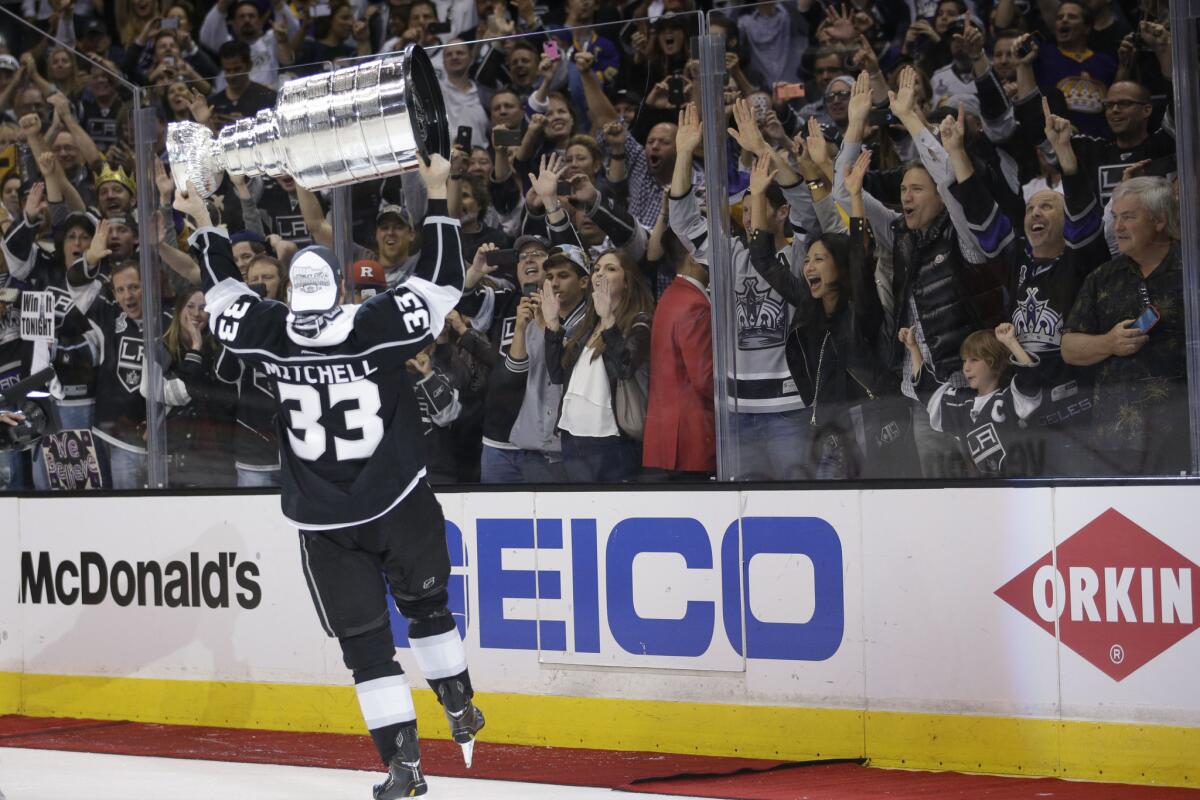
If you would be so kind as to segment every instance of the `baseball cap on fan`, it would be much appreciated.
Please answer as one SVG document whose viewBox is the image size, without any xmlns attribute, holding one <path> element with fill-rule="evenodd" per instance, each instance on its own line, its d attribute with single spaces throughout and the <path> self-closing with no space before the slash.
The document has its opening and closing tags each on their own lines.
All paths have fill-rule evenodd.
<svg viewBox="0 0 1200 800">
<path fill-rule="evenodd" d="M 340 271 L 333 253 L 329 248 L 317 245 L 304 248 L 294 256 L 289 269 L 289 279 L 291 287 L 289 304 L 293 313 L 321 313 L 333 310 L 338 305 L 340 290 Z"/>
</svg>

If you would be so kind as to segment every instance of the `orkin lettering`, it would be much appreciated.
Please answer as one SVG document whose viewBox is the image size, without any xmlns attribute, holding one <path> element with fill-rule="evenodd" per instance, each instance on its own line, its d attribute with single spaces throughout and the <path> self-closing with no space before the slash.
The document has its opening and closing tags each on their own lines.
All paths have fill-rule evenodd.
<svg viewBox="0 0 1200 800">
<path fill-rule="evenodd" d="M 1191 625 L 1194 620 L 1192 588 L 1194 571 L 1190 568 L 1177 569 L 1146 567 L 1104 567 L 1102 578 L 1092 567 L 1069 566 L 1067 579 L 1052 565 L 1042 565 L 1035 573 L 1032 584 L 1032 600 L 1039 617 L 1046 622 L 1053 622 L 1061 618 L 1068 607 L 1070 621 L 1152 623 Z M 1134 577 L 1138 577 L 1138 589 L 1132 592 Z M 1099 602 L 1105 604 L 1102 615 Z"/>
<path fill-rule="evenodd" d="M 361 380 L 378 371 L 378 367 L 374 367 L 366 360 L 361 360 L 357 366 L 353 363 L 341 364 L 295 365 L 283 365 L 267 362 L 263 364 L 263 370 L 267 375 L 289 383 L 314 384 L 333 384 L 350 383 Z"/>
<path fill-rule="evenodd" d="M 1199 566 L 1130 519 L 1110 508 L 1061 542 L 996 591 L 997 595 L 1072 651 L 1115 680 L 1121 681 L 1197 630 L 1196 609 L 1200 604 Z"/>
</svg>

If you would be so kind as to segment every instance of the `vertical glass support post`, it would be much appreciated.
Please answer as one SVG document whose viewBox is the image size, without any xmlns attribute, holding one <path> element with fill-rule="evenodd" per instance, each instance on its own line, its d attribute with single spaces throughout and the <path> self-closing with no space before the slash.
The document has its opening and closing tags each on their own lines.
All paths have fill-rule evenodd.
<svg viewBox="0 0 1200 800">
<path fill-rule="evenodd" d="M 733 274 L 727 181 L 727 125 L 723 94 L 726 79 L 724 35 L 702 34 L 698 39 L 705 184 L 709 243 L 709 288 L 712 304 L 714 398 L 716 433 L 717 476 L 720 481 L 734 481 L 738 475 L 738 441 L 731 414 L 737 410 L 731 402 L 729 377 L 735 374 L 735 357 L 736 329 L 731 278 Z"/>
<path fill-rule="evenodd" d="M 1200 206 L 1200 187 L 1193 178 L 1200 172 L 1200 50 L 1198 43 L 1200 12 L 1200 0 L 1173 0 L 1170 4 L 1174 99 L 1176 118 L 1176 143 L 1180 215 L 1184 289 L 1191 453 L 1191 475 L 1200 474 L 1200 218 L 1194 213 Z"/>
<path fill-rule="evenodd" d="M 349 294 L 354 288 L 354 281 L 349 269 L 353 256 L 351 186 L 342 186 L 330 190 L 331 204 L 331 224 L 333 236 L 332 247 L 337 262 L 342 269 L 347 295 L 345 302 L 349 302 Z"/>
<path fill-rule="evenodd" d="M 153 223 L 153 215 L 159 206 L 152 163 L 157 135 L 157 122 L 154 109 L 147 104 L 143 92 L 136 92 L 134 114 L 136 195 L 141 243 L 138 249 L 142 292 L 143 336 L 143 357 L 142 368 L 146 371 L 147 385 L 146 414 L 147 484 L 150 489 L 166 488 L 167 482 L 167 452 L 162 366 L 156 356 L 158 344 L 163 336 L 159 261 L 157 249 L 157 229 Z"/>
</svg>

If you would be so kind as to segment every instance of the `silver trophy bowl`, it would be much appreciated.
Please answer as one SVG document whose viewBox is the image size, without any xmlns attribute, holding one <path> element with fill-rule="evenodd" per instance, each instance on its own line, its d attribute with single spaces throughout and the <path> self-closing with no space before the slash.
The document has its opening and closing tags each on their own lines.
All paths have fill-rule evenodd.
<svg viewBox="0 0 1200 800">
<path fill-rule="evenodd" d="M 192 122 L 170 123 L 167 133 L 167 148 L 174 182 L 181 188 L 190 180 L 205 198 L 219 188 L 225 172 L 249 177 L 290 175 L 298 185 L 312 191 L 395 175 L 413 169 L 432 154 L 449 155 L 450 141 L 443 99 L 432 65 L 423 49 L 412 44 L 395 56 L 286 82 L 280 90 L 276 106 L 223 127 L 215 137 L 208 127 Z"/>
</svg>

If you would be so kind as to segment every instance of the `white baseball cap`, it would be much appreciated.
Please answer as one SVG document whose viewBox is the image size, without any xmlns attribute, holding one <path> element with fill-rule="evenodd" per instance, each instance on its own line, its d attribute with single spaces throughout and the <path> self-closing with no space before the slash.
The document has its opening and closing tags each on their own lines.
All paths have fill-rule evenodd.
<svg viewBox="0 0 1200 800">
<path fill-rule="evenodd" d="M 311 246 L 301 250 L 294 256 L 289 269 L 289 279 L 291 286 L 289 305 L 293 312 L 298 313 L 331 311 L 338 305 L 340 290 L 339 282 L 340 274 L 333 252 L 325 246 Z"/>
</svg>

